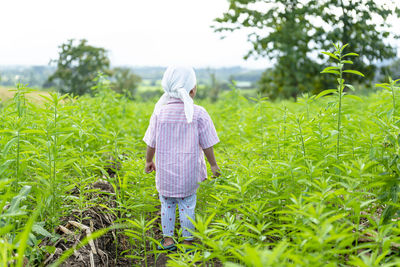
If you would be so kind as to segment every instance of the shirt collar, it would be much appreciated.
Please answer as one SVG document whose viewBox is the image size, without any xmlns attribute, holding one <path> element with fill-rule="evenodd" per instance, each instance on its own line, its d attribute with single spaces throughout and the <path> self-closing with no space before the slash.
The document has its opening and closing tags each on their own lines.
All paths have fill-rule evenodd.
<svg viewBox="0 0 400 267">
<path fill-rule="evenodd" d="M 183 103 L 183 101 L 181 99 L 177 98 L 170 98 L 167 103 L 167 104 L 178 103 Z"/>
</svg>

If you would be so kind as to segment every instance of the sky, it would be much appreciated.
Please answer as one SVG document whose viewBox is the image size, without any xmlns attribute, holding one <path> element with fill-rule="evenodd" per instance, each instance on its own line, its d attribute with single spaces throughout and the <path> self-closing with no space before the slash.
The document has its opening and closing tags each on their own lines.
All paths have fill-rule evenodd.
<svg viewBox="0 0 400 267">
<path fill-rule="evenodd" d="M 213 20 L 227 10 L 229 3 L 225 0 L 117 0 L 112 1 L 94 0 L 0 0 L 0 65 L 47 65 L 51 59 L 56 59 L 59 51 L 58 46 L 70 39 L 87 39 L 89 44 L 107 49 L 112 65 L 143 66 L 166 66 L 172 64 L 184 64 L 196 67 L 209 67 L 240 66 L 252 68 L 267 68 L 269 63 L 266 59 L 244 61 L 243 57 L 250 48 L 245 31 L 230 34 L 224 40 L 220 40 L 221 34 L 214 32 L 211 27 Z"/>
<path fill-rule="evenodd" d="M 0 0 L 0 65 L 47 65 L 51 59 L 57 59 L 59 49 L 58 46 L 70 39 L 87 39 L 89 44 L 107 49 L 112 66 L 166 66 L 172 64 L 184 64 L 196 67 L 217 67 L 240 66 L 248 68 L 268 68 L 271 64 L 266 58 L 244 60 L 243 57 L 252 46 L 247 40 L 247 31 L 238 31 L 226 34 L 226 38 L 221 39 L 222 34 L 214 32 L 210 26 L 214 24 L 213 20 L 223 14 L 228 8 L 228 0 L 69 0 Z"/>
</svg>

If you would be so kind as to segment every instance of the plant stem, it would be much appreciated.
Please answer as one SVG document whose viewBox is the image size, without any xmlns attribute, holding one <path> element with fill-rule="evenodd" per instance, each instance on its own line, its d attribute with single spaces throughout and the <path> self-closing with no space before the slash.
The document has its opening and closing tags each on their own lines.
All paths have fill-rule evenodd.
<svg viewBox="0 0 400 267">
<path fill-rule="evenodd" d="M 262 107 L 263 103 L 261 99 L 261 96 L 259 96 L 259 102 L 261 121 L 261 134 L 260 132 L 261 136 L 261 139 L 262 153 L 264 159 L 265 159 L 264 146 L 264 122 L 263 111 Z"/>
<path fill-rule="evenodd" d="M 284 121 L 284 128 L 283 126 L 284 130 L 283 143 L 283 156 L 285 155 L 286 151 L 286 124 L 287 112 L 287 108 L 288 107 L 284 106 L 284 119 L 283 117 Z"/>
<path fill-rule="evenodd" d="M 297 118 L 297 121 L 299 129 L 300 136 L 302 145 L 302 151 L 304 159 L 305 161 L 306 153 L 304 139 L 303 137 L 302 130 L 299 118 Z"/>
<path fill-rule="evenodd" d="M 391 86 L 392 95 L 393 109 L 393 115 L 397 114 L 396 113 L 396 107 L 395 98 L 395 94 L 394 90 L 395 88 L 392 84 Z"/>
<path fill-rule="evenodd" d="M 144 231 L 143 235 L 142 239 L 143 238 L 144 254 L 145 262 L 145 266 L 148 266 L 147 261 L 147 256 L 146 241 L 146 235 L 144 234 L 146 234 Z"/>
<path fill-rule="evenodd" d="M 337 139 L 337 143 L 336 158 L 339 159 L 340 147 L 341 128 L 341 119 L 342 101 L 343 83 L 343 78 L 342 80 L 343 74 L 343 67 L 344 66 L 340 67 L 339 94 L 339 107 L 337 124 L 337 128 L 338 134 Z M 339 64 L 341 64 L 340 62 Z"/>
<path fill-rule="evenodd" d="M 56 203 L 55 204 L 56 196 L 56 168 L 57 148 L 57 107 L 57 103 L 55 100 L 54 107 L 54 137 L 53 156 L 53 168 L 52 173 L 53 171 L 52 179 L 52 183 L 53 191 L 52 189 L 53 201 L 52 209 L 53 211 L 53 216 L 55 215 L 55 211 Z"/>
<path fill-rule="evenodd" d="M 19 173 L 20 157 L 20 131 L 18 128 L 17 135 L 17 156 L 16 173 L 16 180 L 18 186 L 19 180 Z"/>
</svg>

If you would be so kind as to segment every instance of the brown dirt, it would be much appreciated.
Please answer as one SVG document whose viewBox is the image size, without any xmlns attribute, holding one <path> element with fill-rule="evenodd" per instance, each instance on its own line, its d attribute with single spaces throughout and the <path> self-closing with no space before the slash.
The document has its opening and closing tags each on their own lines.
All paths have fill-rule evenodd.
<svg viewBox="0 0 400 267">
<path fill-rule="evenodd" d="M 54 254 L 47 254 L 45 260 L 40 264 L 45 266 L 54 262 L 67 250 L 78 245 L 86 235 L 113 225 L 117 217 L 112 213 L 110 213 L 108 209 L 99 205 L 95 205 L 82 211 L 74 211 L 67 216 L 61 219 L 62 223 L 56 228 L 56 232 L 61 236 L 54 244 L 50 239 L 45 239 L 40 246 L 53 246 L 57 248 Z M 121 252 L 130 248 L 130 246 L 128 238 L 115 230 L 111 230 L 99 238 L 75 251 L 73 255 L 68 258 L 61 266 L 77 266 L 75 267 L 94 266 L 104 267 L 113 266 L 132 266 L 132 260 L 119 256 Z M 110 193 L 114 192 L 112 185 L 105 181 L 99 181 L 92 185 L 92 189 L 99 189 L 98 192 L 93 193 L 92 199 L 96 197 L 103 199 L 100 201 L 111 209 L 116 207 L 114 196 Z"/>
</svg>

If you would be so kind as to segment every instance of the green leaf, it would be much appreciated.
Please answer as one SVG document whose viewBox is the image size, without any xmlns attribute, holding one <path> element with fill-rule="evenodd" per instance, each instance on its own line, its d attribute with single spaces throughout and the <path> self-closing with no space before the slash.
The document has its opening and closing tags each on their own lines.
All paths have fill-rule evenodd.
<svg viewBox="0 0 400 267">
<path fill-rule="evenodd" d="M 13 224 L 10 224 L 6 225 L 2 227 L 0 227 L 0 236 L 2 236 L 10 232 L 14 229 L 15 226 Z"/>
<path fill-rule="evenodd" d="M 83 176 L 83 174 L 82 170 L 78 164 L 74 162 L 72 165 L 72 168 L 81 176 Z"/>
<path fill-rule="evenodd" d="M 333 70 L 324 70 L 320 72 L 323 73 L 330 73 L 338 75 L 340 75 L 340 72 Z"/>
<path fill-rule="evenodd" d="M 12 139 L 8 141 L 6 145 L 4 147 L 2 153 L 4 158 L 6 158 L 6 157 L 8 153 L 8 152 L 12 146 L 12 145 L 18 141 L 18 138 L 17 137 L 13 137 Z"/>
<path fill-rule="evenodd" d="M 360 76 L 365 77 L 364 74 L 361 73 L 361 72 L 354 70 L 345 70 L 342 72 L 355 74 Z"/>
<path fill-rule="evenodd" d="M 337 56 L 330 52 L 320 52 L 331 57 L 337 60 L 339 60 L 339 58 Z"/>
<path fill-rule="evenodd" d="M 10 206 L 6 213 L 13 213 L 19 210 L 20 203 L 24 200 L 31 190 L 31 186 L 29 186 L 25 185 L 20 191 L 18 195 L 13 198 L 10 204 Z"/>
<path fill-rule="evenodd" d="M 150 224 L 153 224 L 156 219 L 157 221 L 158 217 L 156 217 L 146 223 L 146 228 L 150 228 L 148 227 L 152 225 Z"/>
<path fill-rule="evenodd" d="M 364 102 L 363 99 L 358 96 L 354 95 L 344 95 L 344 97 L 349 98 L 362 102 Z"/>
<path fill-rule="evenodd" d="M 69 133 L 71 134 L 61 135 L 60 134 L 58 141 L 58 145 L 62 145 L 63 144 L 69 139 L 73 136 L 74 133 Z"/>
<path fill-rule="evenodd" d="M 2 175 L 5 171 L 9 169 L 9 165 L 17 160 L 15 159 L 9 159 L 11 160 L 7 160 L 3 162 L 0 166 L 0 175 Z"/>
<path fill-rule="evenodd" d="M 35 223 L 32 228 L 32 232 L 33 232 L 37 234 L 41 235 L 45 237 L 52 237 L 54 236 L 50 233 L 39 224 L 40 223 Z"/>
<path fill-rule="evenodd" d="M 246 187 L 253 182 L 259 178 L 256 177 L 254 177 L 250 179 L 245 183 L 244 183 L 242 187 Z"/>
<path fill-rule="evenodd" d="M 338 43 L 339 44 L 332 43 L 335 48 L 337 51 L 340 50 L 340 44 Z"/>
<path fill-rule="evenodd" d="M 346 54 L 342 56 L 344 57 L 351 56 L 360 56 L 356 53 L 353 52 L 349 53 Z"/>
<path fill-rule="evenodd" d="M 382 88 L 390 91 L 391 89 L 390 90 L 390 85 L 386 83 L 381 83 L 383 84 L 375 84 L 375 87 Z"/>
<path fill-rule="evenodd" d="M 54 254 L 56 250 L 56 247 L 54 246 L 44 246 L 43 249 L 50 254 Z"/>
<path fill-rule="evenodd" d="M 328 66 L 330 67 L 326 67 L 323 71 L 330 70 L 340 70 L 340 67 L 336 66 Z"/>
<path fill-rule="evenodd" d="M 340 52 L 342 52 L 344 49 L 345 48 L 350 44 L 347 43 L 345 44 L 340 48 Z"/>
<path fill-rule="evenodd" d="M 29 129 L 25 130 L 20 131 L 21 134 L 45 134 L 45 131 L 41 130 Z"/>
<path fill-rule="evenodd" d="M 0 130 L 0 134 L 3 133 L 12 133 L 13 135 L 17 135 L 17 131 L 16 130 L 2 129 L 4 130 Z"/>
<path fill-rule="evenodd" d="M 335 93 L 338 91 L 335 89 L 327 89 L 329 90 L 325 90 L 319 93 L 315 98 L 316 99 L 317 99 L 328 94 Z"/>
<path fill-rule="evenodd" d="M 27 215 L 27 212 L 25 211 L 16 211 L 14 212 L 8 212 L 0 215 L 0 218 L 15 218 L 20 216 Z"/>
<path fill-rule="evenodd" d="M 17 266 L 23 266 L 24 258 L 25 254 L 25 250 L 27 246 L 29 240 L 28 239 L 32 229 L 32 227 L 37 218 L 42 205 L 40 204 L 39 204 L 34 212 L 25 225 L 23 231 L 19 233 L 16 239 L 17 241 L 18 239 L 19 243 L 17 254 L 18 254 L 17 259 Z"/>
<path fill-rule="evenodd" d="M 349 60 L 340 61 L 344 64 L 353 64 L 354 62 Z"/>
<path fill-rule="evenodd" d="M 53 100 L 46 95 L 40 94 L 38 95 L 43 98 L 49 102 L 51 103 Z"/>
<path fill-rule="evenodd" d="M 235 187 L 227 185 L 218 185 L 216 186 L 220 189 L 223 189 L 228 191 L 232 191 L 236 192 L 239 191 L 237 187 Z"/>
<path fill-rule="evenodd" d="M 355 91 L 355 89 L 353 85 L 349 84 L 344 84 L 344 86 L 345 86 L 350 89 L 350 90 Z"/>
</svg>

